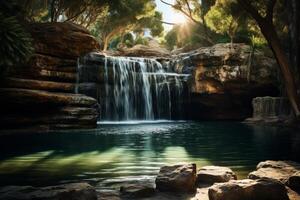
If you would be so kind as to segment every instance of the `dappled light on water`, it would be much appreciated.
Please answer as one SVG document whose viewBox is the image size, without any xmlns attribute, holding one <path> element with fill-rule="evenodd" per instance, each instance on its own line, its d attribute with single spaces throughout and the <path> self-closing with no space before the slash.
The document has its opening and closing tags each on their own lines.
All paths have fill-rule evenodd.
<svg viewBox="0 0 300 200">
<path fill-rule="evenodd" d="M 198 168 L 207 165 L 217 165 L 230 167 L 238 174 L 239 178 L 246 177 L 248 173 L 254 169 L 257 163 L 263 160 L 272 159 L 278 160 L 283 159 L 298 160 L 300 139 L 297 134 L 293 134 L 289 129 L 269 127 L 248 126 L 240 123 L 224 122 L 204 122 L 200 123 L 190 122 L 182 123 L 130 124 L 101 124 L 98 129 L 54 132 L 44 134 L 9 136 L 2 137 L 0 141 L 0 167 L 0 185 L 7 185 L 21 184 L 26 185 L 48 185 L 67 182 L 86 181 L 99 188 L 116 187 L 123 182 L 133 182 L 139 180 L 154 180 L 161 166 L 185 162 L 192 162 L 197 164 Z M 283 147 L 278 150 L 278 146 Z"/>
</svg>

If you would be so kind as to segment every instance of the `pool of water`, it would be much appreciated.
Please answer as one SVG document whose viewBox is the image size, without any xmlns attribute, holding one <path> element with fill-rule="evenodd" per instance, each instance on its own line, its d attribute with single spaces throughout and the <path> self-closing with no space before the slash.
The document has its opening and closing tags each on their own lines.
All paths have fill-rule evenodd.
<svg viewBox="0 0 300 200">
<path fill-rule="evenodd" d="M 120 183 L 141 180 L 154 180 L 155 176 L 162 165 L 183 162 L 195 162 L 198 167 L 209 165 L 218 165 L 231 167 L 237 173 L 240 179 L 246 177 L 249 172 L 255 169 L 258 162 L 269 159 L 280 160 L 289 160 L 300 161 L 300 133 L 292 129 L 267 126 L 252 126 L 240 123 L 226 122 L 179 122 L 162 121 L 158 123 L 146 123 L 112 124 L 106 123 L 100 124 L 99 128 L 92 130 L 60 131 L 35 134 L 11 135 L 0 136 L 0 185 L 33 185 L 40 186 L 85 180 L 99 188 L 108 188 L 117 187 Z"/>
</svg>

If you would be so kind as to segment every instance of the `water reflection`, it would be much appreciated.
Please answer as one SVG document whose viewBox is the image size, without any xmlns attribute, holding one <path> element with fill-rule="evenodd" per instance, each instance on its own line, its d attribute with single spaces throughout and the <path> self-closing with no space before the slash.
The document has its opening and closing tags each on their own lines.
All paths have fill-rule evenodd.
<svg viewBox="0 0 300 200">
<path fill-rule="evenodd" d="M 274 127 L 250 126 L 238 123 L 220 122 L 207 122 L 203 123 L 185 122 L 179 123 L 145 124 L 117 125 L 101 125 L 97 130 L 73 131 L 17 136 L 1 136 L 0 145 L 0 185 L 15 184 L 47 185 L 68 181 L 88 180 L 100 187 L 108 187 L 115 186 L 124 181 L 133 181 L 143 179 L 153 179 L 162 165 L 181 162 L 196 162 L 198 166 L 211 165 L 219 165 L 232 167 L 243 178 L 249 171 L 253 170 L 258 162 L 267 159 L 284 160 L 288 159 L 300 161 L 300 137 L 296 130 Z"/>
</svg>

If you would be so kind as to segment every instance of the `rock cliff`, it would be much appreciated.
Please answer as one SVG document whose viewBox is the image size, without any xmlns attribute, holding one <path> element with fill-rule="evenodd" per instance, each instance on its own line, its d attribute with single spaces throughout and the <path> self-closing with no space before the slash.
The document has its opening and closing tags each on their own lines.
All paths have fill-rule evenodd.
<svg viewBox="0 0 300 200">
<path fill-rule="evenodd" d="M 173 57 L 173 67 L 176 72 L 192 74 L 189 85 L 190 93 L 190 99 L 186 103 L 186 107 L 189 119 L 203 119 L 207 120 L 211 119 L 230 120 L 242 120 L 252 115 L 252 108 L 251 103 L 252 99 L 258 96 L 278 96 L 277 82 L 278 76 L 276 63 L 275 59 L 267 56 L 261 51 L 252 51 L 248 45 L 240 44 L 218 44 L 211 47 L 204 47 L 191 52 L 179 54 Z"/>
<path fill-rule="evenodd" d="M 98 114 L 98 104 L 96 100 L 90 97 L 83 95 L 75 94 L 77 70 L 77 58 L 84 54 L 98 49 L 98 42 L 90 35 L 88 31 L 81 27 L 71 23 L 36 23 L 29 25 L 29 30 L 34 40 L 34 44 L 35 52 L 28 62 L 22 66 L 16 67 L 16 70 L 3 80 L 0 87 L 1 103 L 1 114 L 0 116 L 2 124 L 1 128 L 11 128 L 15 129 L 22 128 L 31 128 L 35 127 L 48 129 L 63 128 L 91 128 L 96 126 L 96 121 Z"/>
</svg>

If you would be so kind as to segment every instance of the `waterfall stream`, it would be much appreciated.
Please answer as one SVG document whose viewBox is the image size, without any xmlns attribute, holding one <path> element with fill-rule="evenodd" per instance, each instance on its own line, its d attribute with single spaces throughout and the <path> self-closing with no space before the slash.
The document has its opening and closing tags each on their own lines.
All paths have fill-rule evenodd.
<svg viewBox="0 0 300 200">
<path fill-rule="evenodd" d="M 189 75 L 173 73 L 167 61 L 163 64 L 152 58 L 124 57 L 105 56 L 97 53 L 90 53 L 80 59 L 78 63 L 78 92 L 97 98 L 101 108 L 101 121 L 143 120 L 171 119 L 180 118 L 181 111 L 181 102 L 184 92 L 184 85 Z M 93 91 L 91 95 L 91 90 Z"/>
<path fill-rule="evenodd" d="M 287 98 L 279 97 L 271 97 L 268 96 L 264 97 L 258 97 L 254 98 L 252 102 L 253 106 L 253 118 L 260 119 L 272 118 L 277 117 L 287 117 L 291 114 L 291 110 L 288 99 Z"/>
</svg>

